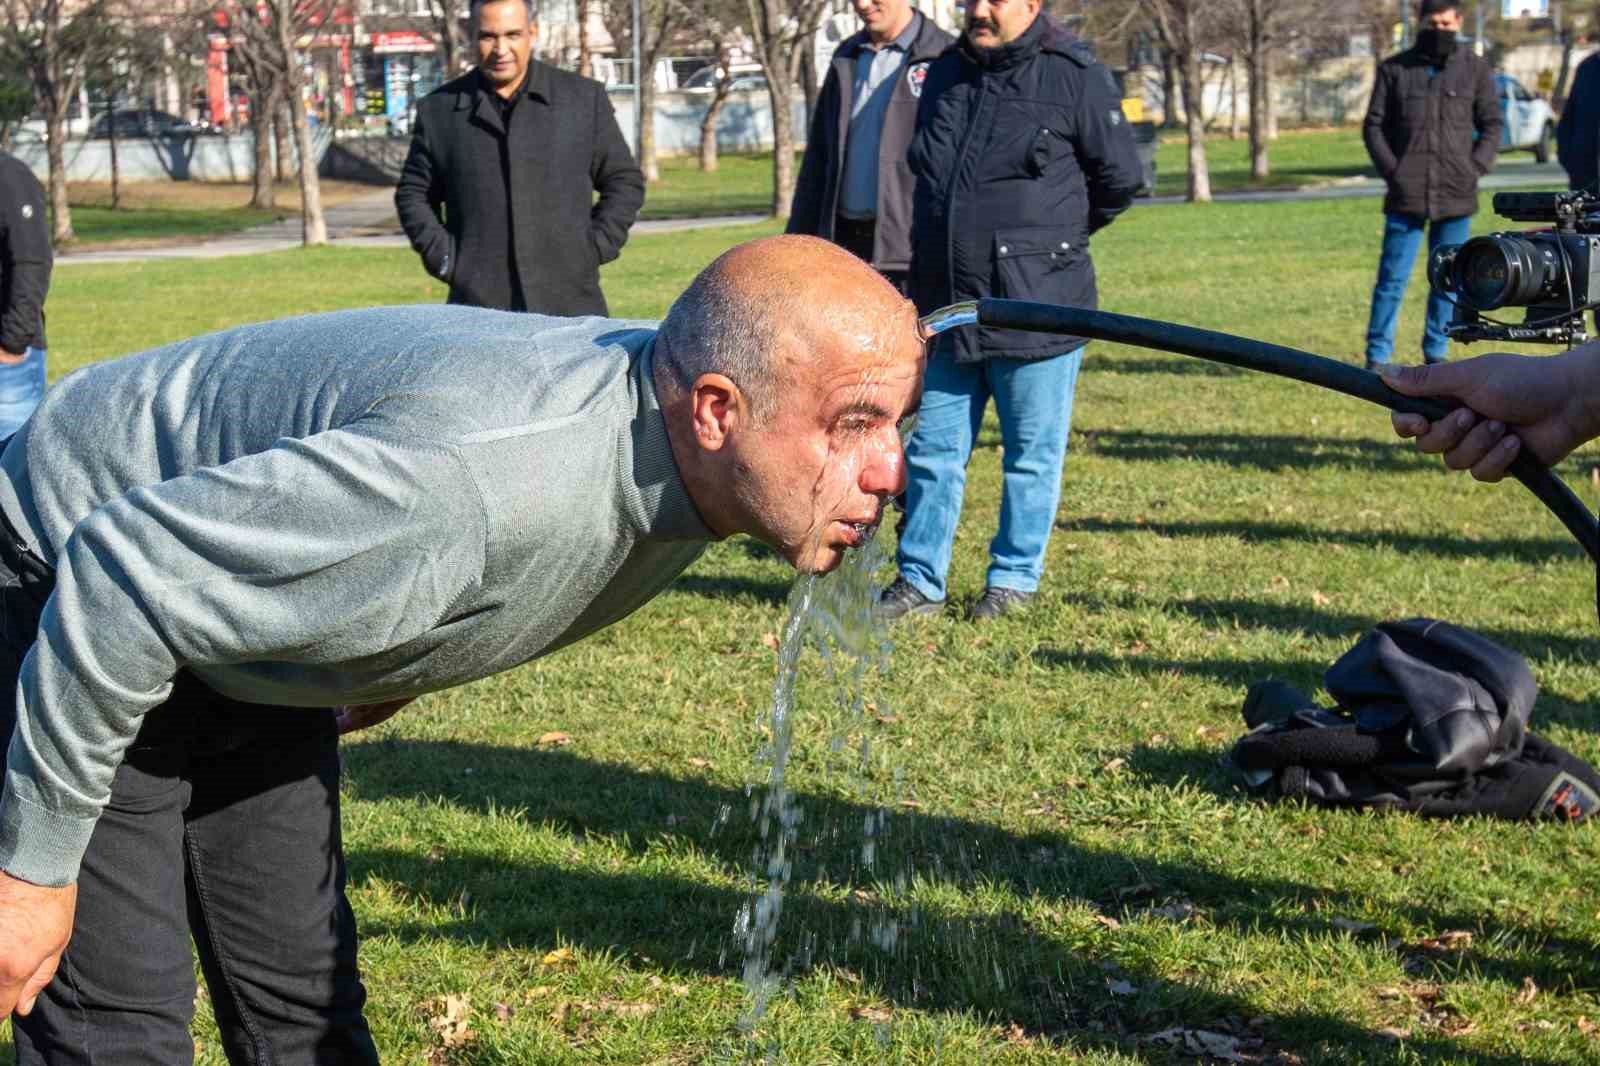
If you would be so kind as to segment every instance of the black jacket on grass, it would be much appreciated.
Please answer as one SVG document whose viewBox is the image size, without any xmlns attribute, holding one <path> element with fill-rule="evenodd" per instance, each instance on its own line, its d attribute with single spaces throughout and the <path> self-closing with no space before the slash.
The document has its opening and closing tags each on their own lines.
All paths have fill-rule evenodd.
<svg viewBox="0 0 1600 1066">
<path fill-rule="evenodd" d="M 1042 12 L 1021 38 L 994 50 L 975 49 L 965 37 L 930 66 L 909 159 L 915 178 L 911 293 L 922 313 L 950 303 L 992 296 L 1090 308 L 1097 306 L 1095 278 L 1088 247 L 1089 235 L 1126 209 L 1143 183 L 1142 165 L 1113 80 L 1088 47 Z M 984 328 L 943 334 L 939 351 L 964 362 L 989 357 L 1044 358 L 1081 346 L 1081 338 Z"/>
<path fill-rule="evenodd" d="M 871 264 L 880 271 L 906 271 L 909 267 L 912 193 L 914 181 L 906 155 L 916 126 L 918 104 L 930 64 L 955 40 L 930 19 L 918 14 L 921 23 L 896 80 L 884 118 L 878 153 L 878 208 Z M 844 40 L 835 52 L 815 109 L 796 186 L 787 232 L 833 239 L 847 141 L 852 111 L 857 62 L 862 50 L 868 47 L 869 36 L 864 30 Z"/>
<path fill-rule="evenodd" d="M 0 350 L 20 354 L 30 347 L 45 349 L 44 307 L 53 261 L 44 188 L 28 167 L 12 155 L 0 151 Z"/>
<path fill-rule="evenodd" d="M 644 200 L 644 179 L 625 142 L 602 84 L 533 60 L 509 116 L 490 84 L 475 70 L 445 84 L 418 103 L 412 142 L 395 195 L 400 221 L 429 273 L 450 284 L 450 303 L 564 316 L 605 315 L 608 309 L 599 285 L 598 266 L 617 257 Z"/>
<path fill-rule="evenodd" d="M 1467 216 L 1476 212 L 1478 179 L 1493 168 L 1504 123 L 1490 65 L 1465 47 L 1457 47 L 1438 70 L 1414 47 L 1389 58 L 1379 65 L 1363 131 L 1367 152 L 1389 188 L 1384 203 L 1384 213 L 1409 215 L 1435 220 Z"/>
</svg>

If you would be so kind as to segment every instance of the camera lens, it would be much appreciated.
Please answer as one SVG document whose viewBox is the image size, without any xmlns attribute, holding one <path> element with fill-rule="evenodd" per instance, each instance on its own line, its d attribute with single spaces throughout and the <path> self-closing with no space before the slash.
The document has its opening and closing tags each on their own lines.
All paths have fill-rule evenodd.
<svg viewBox="0 0 1600 1066">
<path fill-rule="evenodd" d="M 1461 246 L 1454 256 L 1451 271 L 1454 289 L 1473 307 L 1483 311 L 1506 306 L 1526 306 L 1537 302 L 1554 278 L 1558 267 L 1548 249 L 1532 240 L 1513 234 L 1497 234 L 1472 239 Z"/>
</svg>

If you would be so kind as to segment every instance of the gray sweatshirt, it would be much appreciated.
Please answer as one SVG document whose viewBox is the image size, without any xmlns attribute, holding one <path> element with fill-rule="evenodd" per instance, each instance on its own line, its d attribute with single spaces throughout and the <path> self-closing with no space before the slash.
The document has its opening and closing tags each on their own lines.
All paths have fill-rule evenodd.
<svg viewBox="0 0 1600 1066">
<path fill-rule="evenodd" d="M 345 311 L 237 328 L 85 369 L 58 383 L 0 459 L 0 507 L 33 549 L 56 568 L 56 586 L 18 680 L 17 718 L 0 805 L 0 869 L 44 886 L 72 881 L 120 761 L 146 712 L 166 699 L 176 672 L 187 669 L 221 694 L 249 702 L 303 706 L 370 702 L 440 689 L 496 673 L 566 645 L 631 613 L 688 567 L 710 538 L 677 472 L 651 381 L 654 323 L 546 318 L 453 306 Z"/>
</svg>

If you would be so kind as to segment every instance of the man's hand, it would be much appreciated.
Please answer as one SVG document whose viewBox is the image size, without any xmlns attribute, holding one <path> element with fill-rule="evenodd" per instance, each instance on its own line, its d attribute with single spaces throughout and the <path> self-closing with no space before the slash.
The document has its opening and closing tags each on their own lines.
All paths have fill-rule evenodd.
<svg viewBox="0 0 1600 1066">
<path fill-rule="evenodd" d="M 340 736 L 381 723 L 391 717 L 406 705 L 413 701 L 411 697 L 367 705 L 343 706 L 337 708 L 337 727 Z"/>
<path fill-rule="evenodd" d="M 1383 380 L 1396 391 L 1411 396 L 1448 398 L 1460 401 L 1468 407 L 1434 423 L 1419 415 L 1394 413 L 1391 421 L 1398 436 L 1415 438 L 1420 451 L 1441 455 L 1449 469 L 1469 470 L 1478 481 L 1499 481 L 1524 447 L 1547 466 L 1558 461 L 1600 429 L 1600 398 L 1595 395 L 1600 379 L 1600 345 L 1591 345 L 1558 356 L 1538 358 L 1496 353 L 1468 360 L 1422 367 L 1386 368 Z"/>
<path fill-rule="evenodd" d="M 9 1016 L 13 1011 L 24 1016 L 30 1012 L 38 995 L 50 983 L 71 934 L 77 897 L 76 883 L 57 888 L 37 886 L 0 872 L 0 1017 Z"/>
<path fill-rule="evenodd" d="M 16 365 L 25 361 L 27 357 L 27 352 L 16 353 L 12 352 L 8 349 L 0 348 L 0 364 L 9 365 Z"/>
</svg>

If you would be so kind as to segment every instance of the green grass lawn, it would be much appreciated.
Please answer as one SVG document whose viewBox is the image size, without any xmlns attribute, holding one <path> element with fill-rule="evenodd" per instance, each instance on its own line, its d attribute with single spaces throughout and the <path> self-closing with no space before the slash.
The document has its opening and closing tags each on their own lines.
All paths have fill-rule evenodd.
<svg viewBox="0 0 1600 1066">
<path fill-rule="evenodd" d="M 1264 182 L 1251 182 L 1248 137 L 1232 140 L 1225 134 L 1213 134 L 1207 138 L 1206 151 L 1213 193 L 1219 193 L 1254 188 L 1285 188 L 1316 184 L 1348 177 L 1377 176 L 1364 148 L 1359 124 L 1330 129 L 1285 130 L 1269 146 L 1270 174 Z M 1181 131 L 1165 130 L 1157 149 L 1157 195 L 1184 194 L 1187 180 L 1187 142 Z"/>
<path fill-rule="evenodd" d="M 1042 593 L 1029 612 L 978 630 L 951 613 L 895 628 L 890 670 L 869 674 L 864 715 L 841 710 L 821 658 L 803 661 L 791 782 L 804 811 L 780 945 L 790 976 L 749 1044 L 737 1025 L 746 1007 L 732 930 L 757 844 L 749 795 L 791 574 L 750 541 L 719 544 L 657 601 L 595 638 L 501 677 L 431 697 L 345 746 L 345 836 L 375 1032 L 389 1062 L 464 1064 L 774 1062 L 801 1063 L 1195 1063 L 1185 1040 L 1280 1063 L 1588 1064 L 1600 1060 L 1600 847 L 1595 832 L 1268 806 L 1246 798 L 1219 759 L 1242 730 L 1238 709 L 1248 683 L 1275 675 L 1315 692 L 1323 670 L 1374 622 L 1426 613 L 1468 625 L 1529 656 L 1542 690 L 1534 728 L 1591 760 L 1600 760 L 1600 658 L 1592 571 L 1559 526 L 1517 485 L 1481 486 L 1403 448 L 1378 409 L 1301 385 L 1148 351 L 1094 344 L 1080 381 L 1063 496 Z M 1137 208 L 1094 241 L 1105 307 L 1237 332 L 1353 360 L 1361 342 L 1382 220 L 1375 200 Z M 225 324 L 344 306 L 440 300 L 408 252 L 328 249 L 239 260 L 61 268 L 49 303 L 53 373 Z M 615 315 L 657 315 L 700 264 L 758 228 L 635 238 L 603 277 Z M 998 507 L 998 434 L 990 421 L 973 459 L 951 578 L 957 608 L 977 597 Z M 1414 354 L 1424 292 L 1416 279 L 1401 326 L 1401 353 Z M 205 1000 L 195 1027 L 201 1063 L 222 1062 Z M 862 863 L 863 827 L 887 801 L 875 865 Z M 1562 464 L 1568 479 L 1587 488 L 1593 449 Z M 874 754 L 854 773 L 839 767 L 866 740 Z"/>
</svg>

